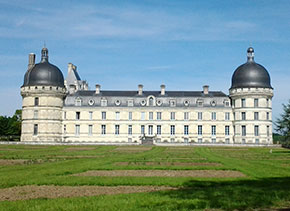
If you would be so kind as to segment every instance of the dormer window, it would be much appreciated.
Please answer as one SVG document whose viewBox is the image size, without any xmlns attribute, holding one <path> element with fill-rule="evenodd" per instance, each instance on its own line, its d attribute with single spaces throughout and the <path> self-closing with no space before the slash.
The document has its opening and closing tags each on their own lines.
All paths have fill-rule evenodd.
<svg viewBox="0 0 290 211">
<path fill-rule="evenodd" d="M 75 106 L 81 106 L 82 104 L 82 99 L 80 98 L 76 98 L 75 101 Z"/>
<path fill-rule="evenodd" d="M 203 105 L 203 100 L 202 99 L 198 99 L 197 102 L 196 102 L 198 107 L 202 107 Z"/>
<path fill-rule="evenodd" d="M 101 106 L 107 106 L 107 100 L 105 99 L 101 99 Z"/>
</svg>

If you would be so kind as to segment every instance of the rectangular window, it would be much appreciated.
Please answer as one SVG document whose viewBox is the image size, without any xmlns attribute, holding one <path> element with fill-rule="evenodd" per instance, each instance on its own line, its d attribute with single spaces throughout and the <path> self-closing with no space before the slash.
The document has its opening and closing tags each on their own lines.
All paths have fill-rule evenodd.
<svg viewBox="0 0 290 211">
<path fill-rule="evenodd" d="M 259 120 L 259 113 L 258 112 L 254 112 L 254 120 Z"/>
<path fill-rule="evenodd" d="M 115 135 L 119 135 L 120 127 L 120 125 L 115 125 Z"/>
<path fill-rule="evenodd" d="M 216 120 L 216 112 L 212 112 L 212 120 Z"/>
<path fill-rule="evenodd" d="M 198 120 L 202 120 L 202 112 L 198 112 Z"/>
<path fill-rule="evenodd" d="M 141 125 L 141 133 L 142 135 L 145 134 L 145 126 L 143 125 Z"/>
<path fill-rule="evenodd" d="M 184 120 L 189 120 L 189 112 L 184 112 Z"/>
<path fill-rule="evenodd" d="M 212 138 L 212 143 L 216 143 L 216 138 Z"/>
<path fill-rule="evenodd" d="M 157 125 L 157 135 L 161 135 L 161 125 Z"/>
<path fill-rule="evenodd" d="M 171 112 L 170 117 L 171 120 L 175 120 L 175 112 Z"/>
<path fill-rule="evenodd" d="M 64 119 L 66 119 L 66 112 L 64 112 Z"/>
<path fill-rule="evenodd" d="M 149 125 L 148 128 L 148 133 L 149 135 L 153 135 L 153 125 Z"/>
<path fill-rule="evenodd" d="M 132 112 L 129 112 L 128 115 L 128 119 L 131 120 L 132 120 Z"/>
<path fill-rule="evenodd" d="M 236 119 L 236 113 L 234 111 L 233 115 L 235 121 Z"/>
<path fill-rule="evenodd" d="M 157 112 L 157 120 L 161 120 L 162 118 L 162 113 L 161 112 Z"/>
<path fill-rule="evenodd" d="M 38 124 L 34 124 L 33 133 L 33 135 L 38 135 Z"/>
<path fill-rule="evenodd" d="M 145 120 L 145 112 L 141 112 L 141 120 Z"/>
<path fill-rule="evenodd" d="M 34 110 L 34 119 L 37 119 L 38 117 L 38 110 Z"/>
<path fill-rule="evenodd" d="M 66 134 L 66 126 L 65 124 L 63 128 L 64 134 Z"/>
<path fill-rule="evenodd" d="M 149 112 L 149 120 L 153 120 L 153 112 Z"/>
<path fill-rule="evenodd" d="M 128 125 L 128 134 L 131 135 L 132 135 L 132 125 Z"/>
<path fill-rule="evenodd" d="M 245 99 L 241 99 L 241 107 L 246 107 L 246 100 Z"/>
<path fill-rule="evenodd" d="M 259 136 L 259 127 L 260 126 L 256 125 L 255 124 L 254 129 L 255 136 Z"/>
<path fill-rule="evenodd" d="M 189 133 L 189 126 L 188 125 L 184 125 L 184 135 L 188 135 Z"/>
<path fill-rule="evenodd" d="M 225 134 L 226 136 L 230 135 L 230 127 L 229 126 L 225 126 Z"/>
<path fill-rule="evenodd" d="M 120 112 L 116 112 L 115 114 L 116 116 L 116 120 L 120 120 Z"/>
<path fill-rule="evenodd" d="M 89 125 L 88 128 L 88 135 L 92 136 L 90 135 L 92 135 L 93 125 Z"/>
<path fill-rule="evenodd" d="M 80 120 L 80 112 L 76 112 L 76 120 Z"/>
<path fill-rule="evenodd" d="M 202 135 L 202 125 L 198 125 L 198 135 Z"/>
<path fill-rule="evenodd" d="M 246 126 L 244 125 L 242 125 L 242 136 L 246 136 Z"/>
<path fill-rule="evenodd" d="M 270 134 L 270 128 L 271 127 L 267 126 L 267 134 L 268 138 Z"/>
<path fill-rule="evenodd" d="M 170 128 L 170 133 L 171 135 L 175 135 L 175 125 L 171 125 Z"/>
<path fill-rule="evenodd" d="M 93 112 L 91 111 L 89 111 L 89 120 L 92 120 Z"/>
<path fill-rule="evenodd" d="M 80 125 L 75 125 L 75 135 L 80 135 Z"/>
<path fill-rule="evenodd" d="M 267 97 L 266 102 L 266 106 L 269 107 L 269 99 Z"/>
<path fill-rule="evenodd" d="M 254 100 L 254 107 L 257 108 L 258 106 L 258 99 L 256 97 Z"/>
<path fill-rule="evenodd" d="M 104 135 L 106 134 L 106 125 L 101 125 L 101 134 Z"/>
<path fill-rule="evenodd" d="M 225 112 L 225 120 L 230 120 L 230 112 Z"/>
<path fill-rule="evenodd" d="M 267 112 L 266 115 L 266 119 L 269 120 L 269 112 Z"/>
<path fill-rule="evenodd" d="M 210 128 L 212 128 L 212 135 L 215 136 L 216 134 L 216 126 L 214 125 Z"/>
<path fill-rule="evenodd" d="M 106 120 L 106 112 L 102 112 L 101 114 L 102 118 L 102 120 Z"/>
<path fill-rule="evenodd" d="M 198 138 L 198 143 L 202 143 L 202 138 Z"/>
<path fill-rule="evenodd" d="M 242 116 L 242 120 L 246 120 L 246 112 L 242 112 L 241 114 Z"/>
<path fill-rule="evenodd" d="M 40 98 L 36 97 L 34 99 L 34 105 L 37 106 L 39 105 L 39 99 Z"/>
</svg>

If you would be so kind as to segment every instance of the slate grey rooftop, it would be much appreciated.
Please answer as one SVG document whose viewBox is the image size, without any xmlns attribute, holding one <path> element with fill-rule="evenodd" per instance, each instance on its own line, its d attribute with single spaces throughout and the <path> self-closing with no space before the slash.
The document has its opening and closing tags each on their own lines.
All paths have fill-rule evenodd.
<svg viewBox="0 0 290 211">
<path fill-rule="evenodd" d="M 143 91 L 143 95 L 138 95 L 138 91 L 124 91 L 104 90 L 100 91 L 100 94 L 96 95 L 94 90 L 80 90 L 69 96 L 93 96 L 114 97 L 147 97 L 151 95 L 155 96 L 156 97 L 227 97 L 227 95 L 220 91 L 210 91 L 209 94 L 205 94 L 201 91 L 166 91 L 165 95 L 161 95 L 161 91 Z"/>
</svg>

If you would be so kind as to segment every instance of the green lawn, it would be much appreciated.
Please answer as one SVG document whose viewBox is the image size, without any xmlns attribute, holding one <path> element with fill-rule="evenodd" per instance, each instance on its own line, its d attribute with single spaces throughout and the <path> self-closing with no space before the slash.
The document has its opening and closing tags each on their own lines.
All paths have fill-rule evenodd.
<svg viewBox="0 0 290 211">
<path fill-rule="evenodd" d="M 290 208 L 290 150 L 275 147 L 270 154 L 270 148 L 240 148 L 218 147 L 154 147 L 150 149 L 140 146 L 51 146 L 5 145 L 0 145 L 0 160 L 24 160 L 24 164 L 12 165 L 0 165 L 0 188 L 29 185 L 47 185 L 70 186 L 92 185 L 97 186 L 140 185 L 169 186 L 179 188 L 175 190 L 146 193 L 138 193 L 82 197 L 49 199 L 45 198 L 17 201 L 0 201 L 0 210 L 171 210 L 214 209 L 231 210 L 236 209 L 241 210 L 285 208 Z M 91 170 L 134 170 L 232 170 L 241 172 L 247 176 L 240 178 L 203 178 L 181 177 L 177 178 L 171 177 L 105 177 L 83 176 L 72 176 L 72 174 L 84 172 Z"/>
</svg>

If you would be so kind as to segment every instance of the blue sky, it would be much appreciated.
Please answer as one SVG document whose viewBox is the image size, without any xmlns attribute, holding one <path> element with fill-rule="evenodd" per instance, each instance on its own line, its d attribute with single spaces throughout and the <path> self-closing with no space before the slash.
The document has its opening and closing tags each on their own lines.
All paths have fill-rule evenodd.
<svg viewBox="0 0 290 211">
<path fill-rule="evenodd" d="M 273 108 L 273 118 L 278 117 L 282 110 L 281 103 L 287 103 L 289 98 L 290 64 L 290 1 L 286 0 L 194 0 L 164 0 L 104 1 L 74 0 L 66 1 L 14 0 L 6 1 L 0 0 L 0 75 L 2 79 L 0 85 L 0 115 L 12 115 L 16 109 L 21 108 L 20 86 L 23 82 L 23 77 L 27 68 L 28 54 L 32 52 L 37 53 L 36 62 L 40 61 L 40 52 L 44 42 L 49 50 L 50 62 L 58 66 L 66 77 L 67 71 L 67 64 L 71 62 L 77 66 L 80 76 L 87 81 L 93 90 L 96 83 L 101 84 L 102 89 L 111 90 L 137 90 L 137 84 L 143 84 L 145 90 L 160 90 L 160 84 L 165 84 L 167 90 L 201 90 L 203 85 L 208 84 L 211 90 L 220 90 L 228 94 L 232 74 L 237 67 L 246 61 L 246 51 L 249 46 L 253 46 L 255 50 L 255 60 L 264 66 L 269 71 L 274 89 Z"/>
</svg>

